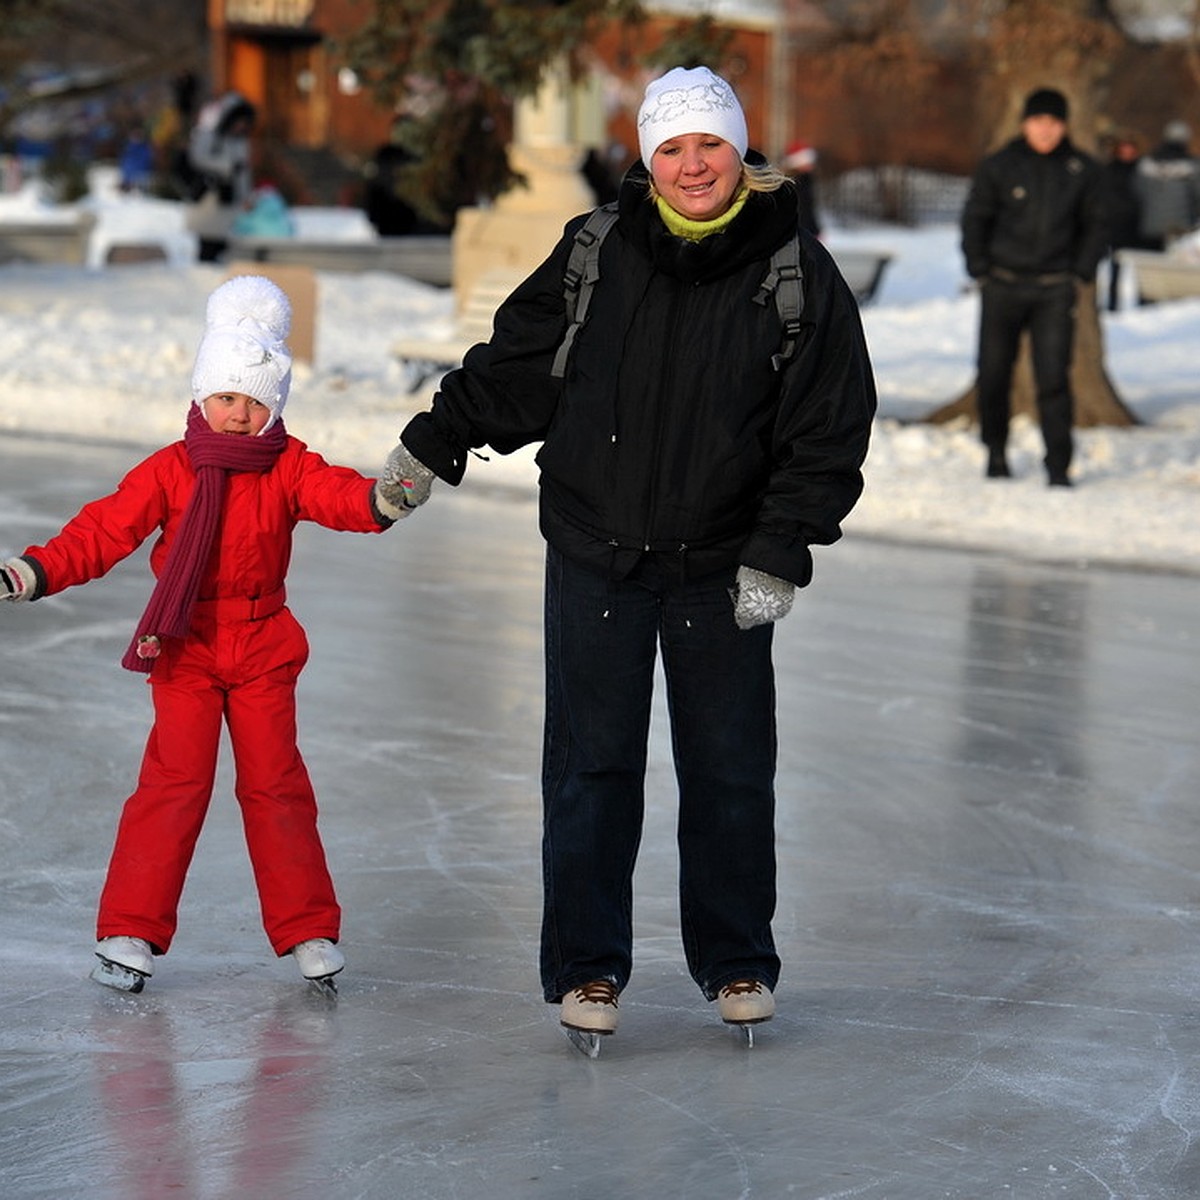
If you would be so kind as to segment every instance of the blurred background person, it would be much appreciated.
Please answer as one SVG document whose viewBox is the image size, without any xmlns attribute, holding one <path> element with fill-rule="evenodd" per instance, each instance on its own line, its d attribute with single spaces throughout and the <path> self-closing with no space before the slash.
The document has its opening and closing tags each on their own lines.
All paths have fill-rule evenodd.
<svg viewBox="0 0 1200 1200">
<path fill-rule="evenodd" d="M 1116 312 L 1119 307 L 1120 264 L 1117 254 L 1120 249 L 1144 247 L 1140 232 L 1140 203 L 1134 180 L 1141 155 L 1137 142 L 1128 136 L 1118 136 L 1112 142 L 1108 160 L 1105 165 L 1106 200 L 1109 222 L 1109 255 L 1108 310 Z"/>
<path fill-rule="evenodd" d="M 407 235 L 417 232 L 419 221 L 418 213 L 401 195 L 404 167 L 417 162 L 416 156 L 405 144 L 405 133 L 407 118 L 402 117 L 393 122 L 388 141 L 379 146 L 364 168 L 365 187 L 364 194 L 364 210 L 370 222 L 380 236 L 390 237 Z"/>
<path fill-rule="evenodd" d="M 784 170 L 795 184 L 800 227 L 818 237 L 821 233 L 817 203 L 815 170 L 817 162 L 817 152 L 812 146 L 798 139 L 789 145 L 781 164 Z"/>
<path fill-rule="evenodd" d="M 138 121 L 130 126 L 119 157 L 120 191 L 145 194 L 151 191 L 156 169 L 156 158 L 155 147 L 148 137 L 145 125 Z"/>
<path fill-rule="evenodd" d="M 230 91 L 202 106 L 188 143 L 189 166 L 197 182 L 195 192 L 196 205 L 189 217 L 189 224 L 199 237 L 198 257 L 202 261 L 216 261 L 227 244 L 230 228 L 237 214 L 249 200 L 253 189 L 251 138 L 256 120 L 256 110 L 248 100 L 235 91 Z"/>
<path fill-rule="evenodd" d="M 1190 153 L 1191 130 L 1185 122 L 1174 119 L 1165 126 L 1161 143 L 1138 162 L 1134 180 L 1140 214 L 1139 235 L 1145 248 L 1163 251 L 1174 241 L 1196 228 L 1200 221 L 1200 163 Z"/>
</svg>

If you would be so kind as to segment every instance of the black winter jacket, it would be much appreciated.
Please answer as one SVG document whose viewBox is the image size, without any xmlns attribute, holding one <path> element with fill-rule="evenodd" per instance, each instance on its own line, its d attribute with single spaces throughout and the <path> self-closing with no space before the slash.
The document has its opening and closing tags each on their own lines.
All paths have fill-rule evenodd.
<svg viewBox="0 0 1200 1200">
<path fill-rule="evenodd" d="M 813 238 L 801 233 L 805 297 L 801 344 L 781 373 L 771 367 L 783 337 L 775 304 L 754 302 L 771 254 L 798 228 L 794 190 L 753 194 L 726 230 L 695 243 L 669 235 L 647 193 L 645 169 L 638 164 L 622 182 L 618 221 L 605 239 L 588 321 L 577 336 L 564 381 L 550 377 L 550 366 L 567 327 L 562 281 L 573 234 L 586 217 L 573 218 L 553 252 L 500 306 L 490 342 L 471 348 L 461 368 L 446 375 L 431 410 L 412 419 L 401 438 L 415 456 L 452 484 L 462 479 L 467 448 L 486 444 L 502 454 L 540 439 L 541 528 L 546 539 L 567 557 L 620 577 L 647 551 L 676 555 L 692 577 L 743 563 L 804 586 L 811 578 L 810 544 L 832 544 L 857 497 L 877 397 L 856 303 L 826 250 Z"/>
<path fill-rule="evenodd" d="M 997 268 L 1024 277 L 1070 273 L 1082 281 L 1092 281 L 1108 240 L 1106 194 L 1102 169 L 1094 159 L 1074 148 L 1067 137 L 1049 154 L 1039 154 L 1021 136 L 981 162 L 973 178 L 962 218 L 962 247 L 969 275 L 979 280 Z"/>
</svg>

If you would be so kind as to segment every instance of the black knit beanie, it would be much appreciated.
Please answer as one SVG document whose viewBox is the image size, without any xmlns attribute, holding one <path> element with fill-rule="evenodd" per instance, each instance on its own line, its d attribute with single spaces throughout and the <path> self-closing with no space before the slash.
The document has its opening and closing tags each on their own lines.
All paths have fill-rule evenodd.
<svg viewBox="0 0 1200 1200">
<path fill-rule="evenodd" d="M 1058 90 L 1047 88 L 1032 91 L 1026 98 L 1022 116 L 1022 120 L 1039 115 L 1049 115 L 1065 123 L 1068 118 L 1068 103 L 1066 97 Z"/>
</svg>

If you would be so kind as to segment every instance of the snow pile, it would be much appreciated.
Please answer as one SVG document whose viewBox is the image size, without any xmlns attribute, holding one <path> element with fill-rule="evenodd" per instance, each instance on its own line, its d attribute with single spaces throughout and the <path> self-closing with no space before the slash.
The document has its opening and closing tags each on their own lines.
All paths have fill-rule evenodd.
<svg viewBox="0 0 1200 1200">
<path fill-rule="evenodd" d="M 1014 480 L 984 481 L 982 448 L 969 428 L 920 424 L 919 419 L 962 392 L 972 382 L 978 299 L 968 290 L 952 225 L 914 231 L 889 228 L 829 232 L 830 245 L 867 246 L 893 255 L 879 295 L 862 313 L 882 402 L 867 466 L 865 495 L 845 525 L 848 535 L 996 550 L 1038 559 L 1129 564 L 1200 572 L 1200 397 L 1193 382 L 1200 299 L 1104 314 L 1108 371 L 1123 398 L 1145 423 L 1139 428 L 1079 431 L 1074 490 L 1045 487 L 1039 431 L 1025 420 L 1014 423 L 1011 451 Z M 208 294 L 224 277 L 223 268 L 171 258 L 166 264 L 89 268 L 0 266 L 0 430 L 121 441 L 141 449 L 181 437 L 191 369 Z M 328 457 L 370 470 L 379 465 L 408 416 L 429 404 L 435 382 L 408 394 L 408 380 L 391 347 L 398 336 L 444 330 L 453 309 L 449 292 L 394 275 L 320 273 L 315 364 L 296 363 L 288 429 Z M 96 205 L 101 240 L 120 226 L 120 240 L 183 222 L 179 205 L 111 194 Z M 532 448 L 509 457 L 473 463 L 464 487 L 501 484 L 534 494 L 536 475 Z M 327 237 L 361 235 L 362 215 L 350 210 L 298 211 Z M 24 194 L 0 197 L 0 216 L 32 201 Z"/>
</svg>

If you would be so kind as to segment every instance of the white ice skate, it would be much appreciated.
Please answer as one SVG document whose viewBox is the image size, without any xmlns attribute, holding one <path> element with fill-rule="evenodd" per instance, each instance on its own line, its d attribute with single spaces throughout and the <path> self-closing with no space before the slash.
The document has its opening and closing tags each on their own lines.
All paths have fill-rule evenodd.
<svg viewBox="0 0 1200 1200">
<path fill-rule="evenodd" d="M 722 1020 L 736 1029 L 743 1038 L 747 1047 L 752 1047 L 754 1042 L 753 1026 L 772 1019 L 775 1011 L 775 1003 L 771 990 L 758 980 L 746 979 L 732 982 L 721 989 L 718 995 L 718 1007 Z"/>
<path fill-rule="evenodd" d="M 100 961 L 89 976 L 100 985 L 137 994 L 143 989 L 145 980 L 153 974 L 153 953 L 150 944 L 142 938 L 124 936 L 115 936 L 102 939 L 97 943 L 95 952 Z"/>
<path fill-rule="evenodd" d="M 291 952 L 304 978 L 328 996 L 336 996 L 337 990 L 334 976 L 345 967 L 345 957 L 331 940 L 324 938 L 315 938 L 300 943 L 293 947 Z"/>
<path fill-rule="evenodd" d="M 588 983 L 563 995 L 560 1022 L 573 1045 L 590 1058 L 598 1058 L 602 1038 L 615 1032 L 619 1017 L 617 988 L 611 980 L 599 979 Z"/>
</svg>

